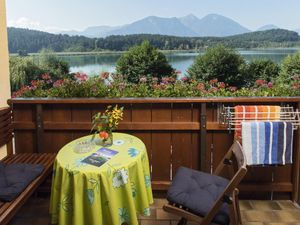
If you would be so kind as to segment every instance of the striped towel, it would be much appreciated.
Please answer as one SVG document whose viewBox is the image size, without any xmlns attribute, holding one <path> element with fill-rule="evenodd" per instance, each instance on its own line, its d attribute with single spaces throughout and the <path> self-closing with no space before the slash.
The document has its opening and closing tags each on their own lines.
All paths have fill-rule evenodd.
<svg viewBox="0 0 300 225">
<path fill-rule="evenodd" d="M 279 120 L 280 118 L 280 110 L 281 112 L 280 106 L 268 105 L 238 105 L 234 107 L 235 111 L 235 118 L 237 118 L 236 123 L 238 123 L 235 128 L 236 128 L 235 133 L 235 139 L 241 139 L 241 127 L 240 123 L 243 121 L 252 120 Z"/>
<path fill-rule="evenodd" d="M 283 165 L 292 163 L 293 135 L 293 127 L 292 123 L 288 122 L 283 122 L 279 121 L 277 122 L 242 122 L 242 136 L 243 148 L 245 152 L 248 165 L 268 165 L 281 164 Z"/>
</svg>

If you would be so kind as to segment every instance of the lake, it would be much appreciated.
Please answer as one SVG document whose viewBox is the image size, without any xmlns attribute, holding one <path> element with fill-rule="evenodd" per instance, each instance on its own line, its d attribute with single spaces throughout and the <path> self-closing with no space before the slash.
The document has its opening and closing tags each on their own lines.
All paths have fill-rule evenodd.
<svg viewBox="0 0 300 225">
<path fill-rule="evenodd" d="M 86 73 L 90 75 L 94 75 L 98 74 L 103 71 L 110 72 L 114 72 L 116 62 L 122 53 L 104 53 L 106 54 L 76 55 L 64 55 L 58 56 L 69 63 L 71 72 L 82 72 Z M 284 48 L 280 49 L 263 49 L 241 50 L 237 51 L 244 57 L 246 61 L 251 61 L 254 59 L 270 59 L 276 63 L 280 63 L 284 57 L 290 54 L 293 54 L 300 50 L 299 48 Z M 196 53 L 177 52 L 175 53 L 165 53 L 166 56 L 171 65 L 177 70 L 181 71 L 184 74 L 189 66 L 192 64 L 196 56 L 200 54 L 204 54 L 204 52 Z"/>
</svg>

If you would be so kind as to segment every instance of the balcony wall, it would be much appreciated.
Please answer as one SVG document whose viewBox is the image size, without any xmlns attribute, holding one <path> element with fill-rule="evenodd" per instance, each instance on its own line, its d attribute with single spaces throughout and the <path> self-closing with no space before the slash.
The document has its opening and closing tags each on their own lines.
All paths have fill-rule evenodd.
<svg viewBox="0 0 300 225">
<path fill-rule="evenodd" d="M 15 131 L 15 145 L 17 153 L 26 152 L 57 152 L 65 144 L 78 137 L 89 134 L 91 126 L 91 118 L 94 113 L 104 110 L 108 104 L 117 104 L 124 107 L 124 119 L 120 125 L 118 131 L 132 134 L 142 139 L 146 145 L 152 170 L 152 185 L 154 190 L 166 190 L 178 166 L 184 166 L 209 172 L 213 171 L 233 141 L 233 134 L 218 123 L 218 107 L 222 104 L 226 105 L 245 104 L 262 104 L 291 105 L 298 109 L 300 108 L 300 98 L 167 98 L 149 99 L 144 99 L 13 99 L 8 102 L 13 108 Z M 256 167 L 250 168 L 246 177 L 240 186 L 242 197 L 254 199 L 291 199 L 299 202 L 299 172 L 300 152 L 299 131 L 296 131 L 294 141 L 294 165 Z"/>
</svg>

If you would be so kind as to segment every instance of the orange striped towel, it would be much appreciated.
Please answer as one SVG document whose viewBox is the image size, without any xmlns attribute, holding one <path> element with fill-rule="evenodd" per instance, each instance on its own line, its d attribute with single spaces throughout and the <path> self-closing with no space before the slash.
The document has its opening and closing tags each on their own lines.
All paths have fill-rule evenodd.
<svg viewBox="0 0 300 225">
<path fill-rule="evenodd" d="M 236 120 L 237 121 L 235 121 L 237 125 L 234 127 L 236 128 L 235 133 L 235 139 L 241 140 L 241 123 L 242 121 L 253 120 L 265 121 L 274 120 L 279 120 L 280 118 L 280 106 L 268 105 L 238 105 L 234 107 L 235 116 Z"/>
</svg>

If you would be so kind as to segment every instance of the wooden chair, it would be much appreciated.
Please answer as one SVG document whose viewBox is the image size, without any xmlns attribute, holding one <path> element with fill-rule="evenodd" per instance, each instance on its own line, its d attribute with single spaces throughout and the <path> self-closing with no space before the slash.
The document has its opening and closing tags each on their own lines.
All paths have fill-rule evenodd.
<svg viewBox="0 0 300 225">
<path fill-rule="evenodd" d="M 55 157 L 55 154 L 45 153 L 41 154 L 37 153 L 13 154 L 12 142 L 13 136 L 12 113 L 10 108 L 0 108 L 0 147 L 7 145 L 7 156 L 1 161 L 6 164 L 21 163 L 36 164 L 40 164 L 44 166 L 43 172 L 28 185 L 25 189 L 17 198 L 10 202 L 0 202 L 0 224 L 3 225 L 8 224 L 8 223 L 22 206 L 34 192 L 41 183 L 50 175 Z"/>
<path fill-rule="evenodd" d="M 201 215 L 197 212 L 194 211 L 189 208 L 189 202 L 185 202 L 184 204 L 172 201 L 169 196 L 170 188 L 172 192 L 172 186 L 175 182 L 180 183 L 182 179 L 187 179 L 185 174 L 176 178 L 177 174 L 176 175 L 171 186 L 170 187 L 168 192 L 168 196 L 169 204 L 164 205 L 163 209 L 168 212 L 176 214 L 182 218 L 177 225 L 185 225 L 188 220 L 194 221 L 202 225 L 207 225 L 211 223 L 216 223 L 215 218 L 222 206 L 228 207 L 229 214 L 229 218 L 228 222 L 233 225 L 240 225 L 242 224 L 238 201 L 238 191 L 237 187 L 245 175 L 247 171 L 246 166 L 246 161 L 244 153 L 240 144 L 236 141 L 231 147 L 215 170 L 214 175 L 208 174 L 206 175 L 214 178 L 219 177 L 225 166 L 228 166 L 231 177 L 231 180 L 227 180 L 227 182 L 224 187 L 216 197 L 208 209 L 206 215 Z M 175 192 L 175 198 L 185 193 L 179 190 L 180 191 Z M 204 172 L 195 171 L 195 173 L 199 173 L 206 174 Z M 185 186 L 182 183 L 178 185 Z M 189 188 L 187 183 L 185 187 Z M 202 204 L 201 202 L 198 204 Z"/>
</svg>

